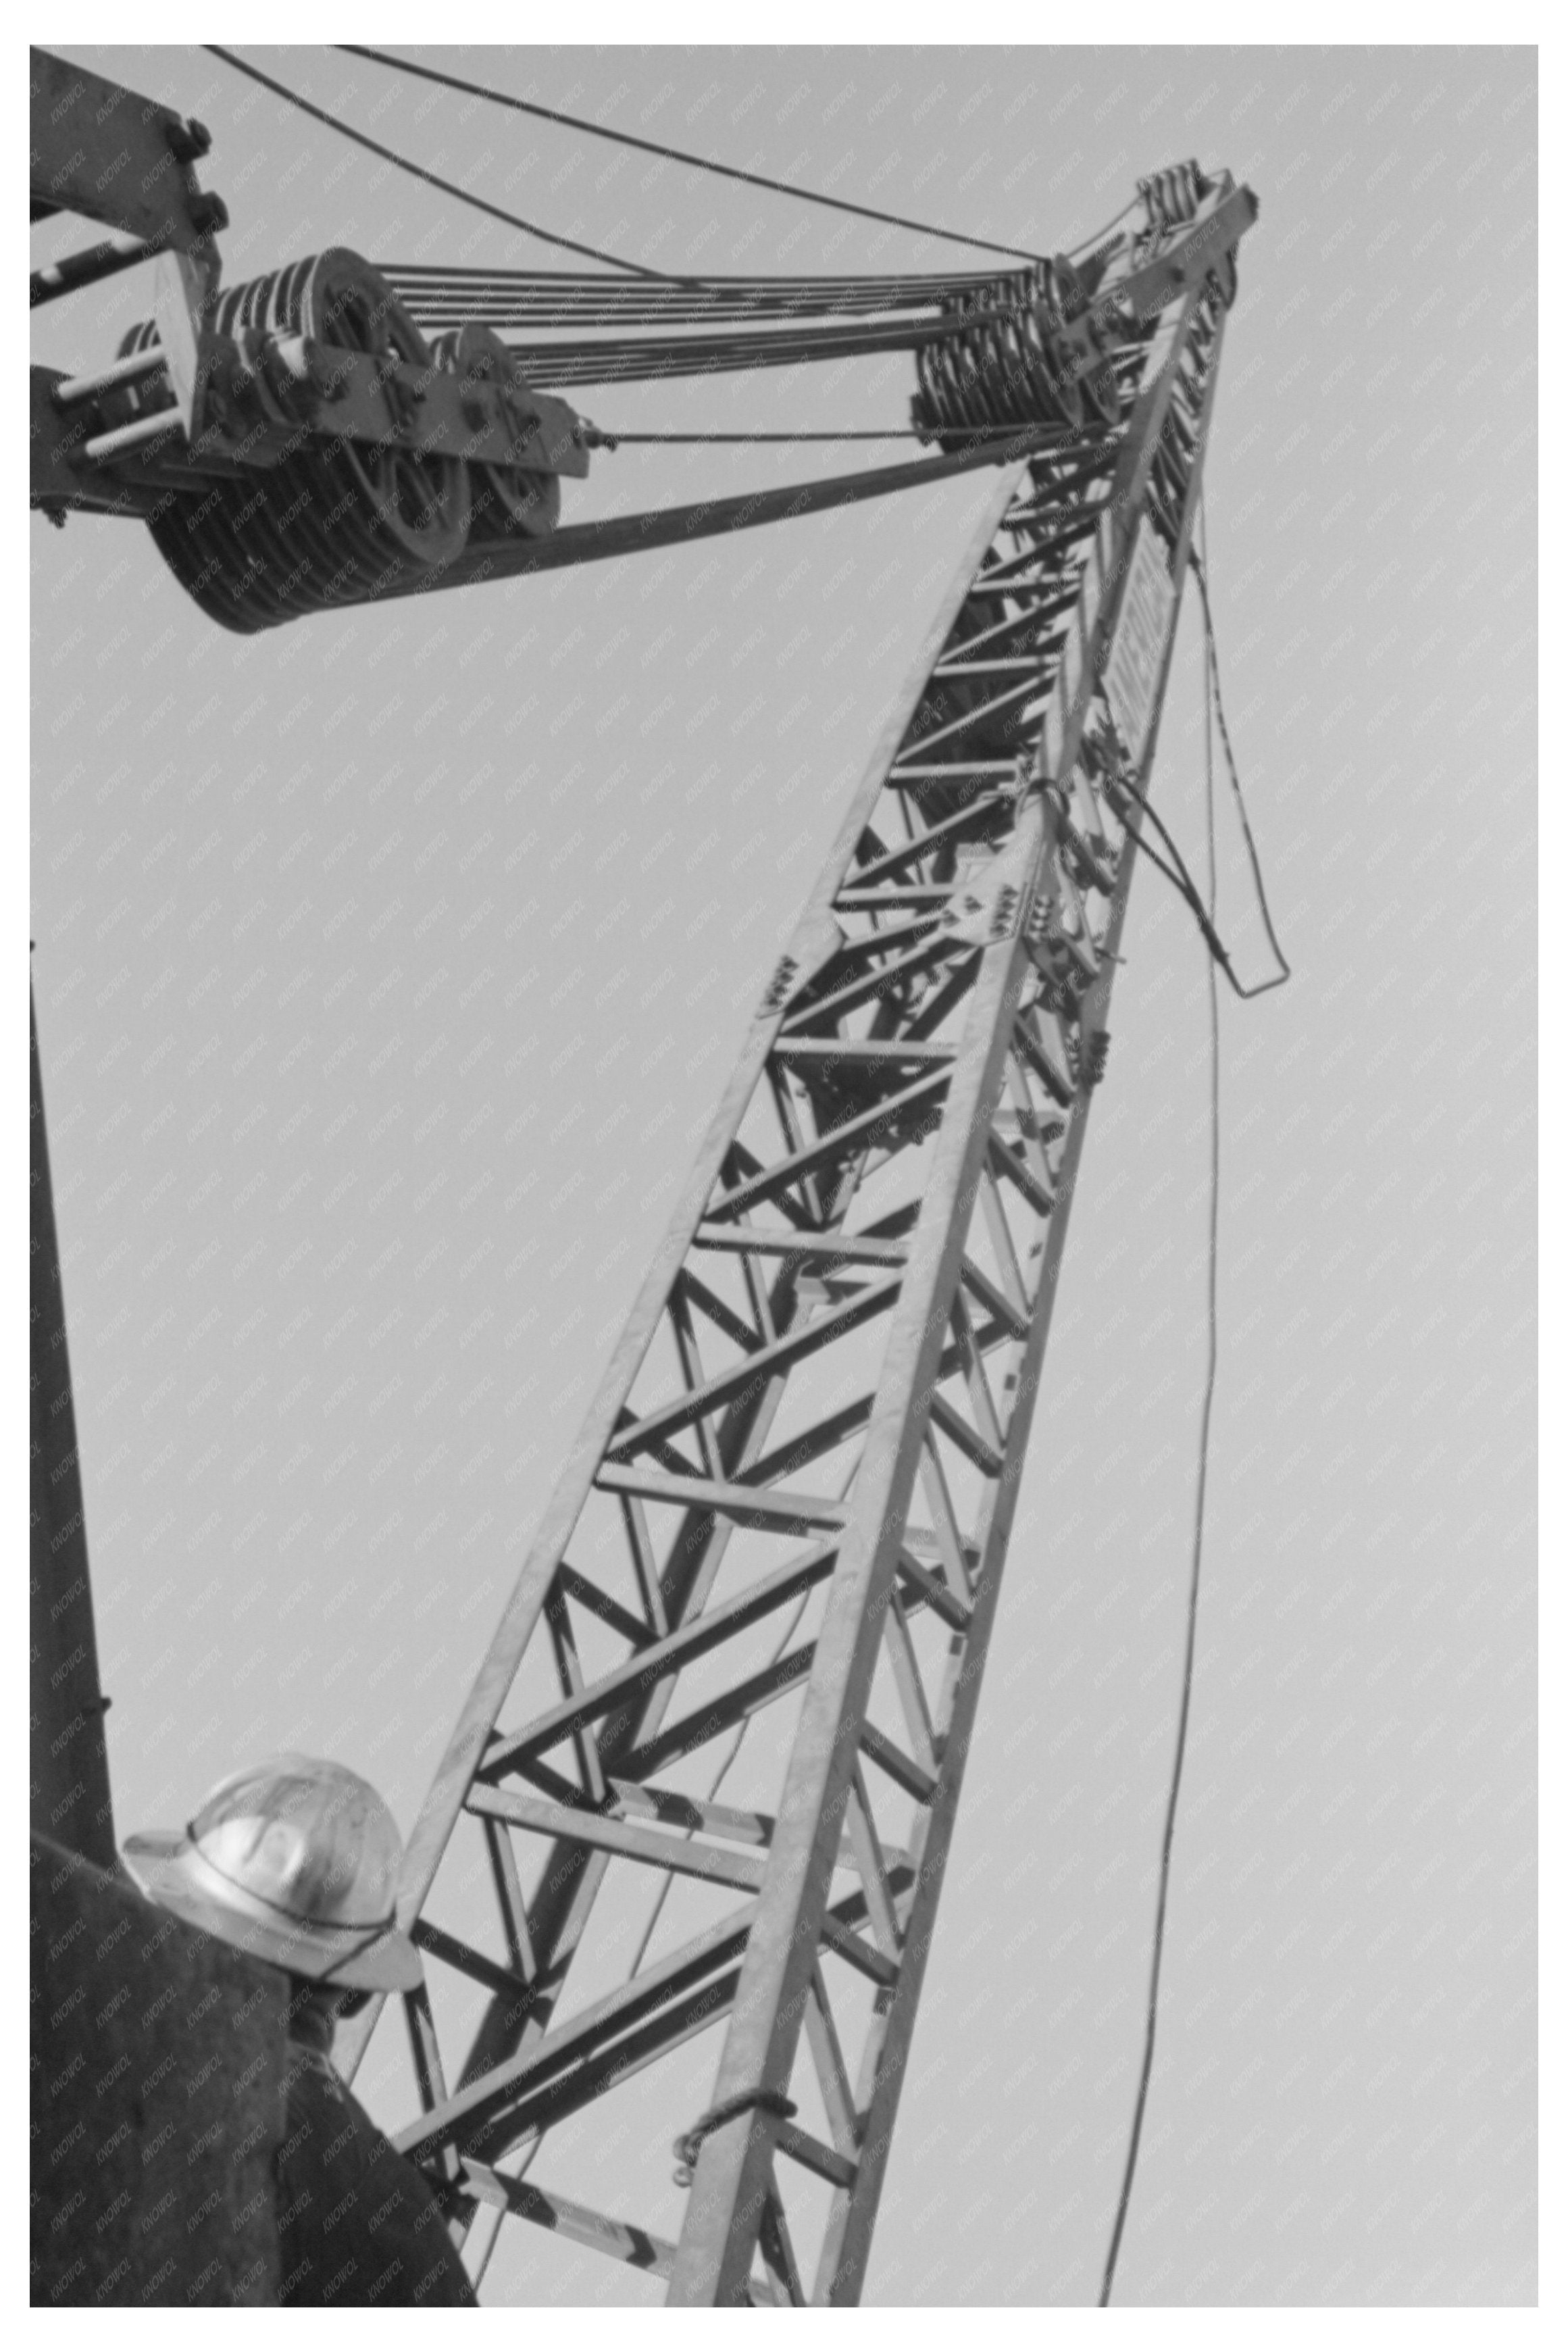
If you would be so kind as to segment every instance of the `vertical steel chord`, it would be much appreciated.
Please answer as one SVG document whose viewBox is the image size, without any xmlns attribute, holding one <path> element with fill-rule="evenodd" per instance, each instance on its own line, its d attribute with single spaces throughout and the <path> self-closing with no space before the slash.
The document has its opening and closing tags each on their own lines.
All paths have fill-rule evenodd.
<svg viewBox="0 0 1568 2352">
<path fill-rule="evenodd" d="M 905 1960 L 881 2035 L 867 2047 L 856 2106 L 863 2120 L 854 2185 L 837 2195 L 823 2245 L 813 2301 L 832 2305 L 859 2303 L 887 2161 L 974 1723 L 1063 1253 L 1086 1129 L 1090 1097 L 1081 1094 L 1070 1117 L 1040 1286 L 1024 1348 L 995 1512 L 987 1536 L 960 1685 L 946 1734 L 939 1790 L 916 1854 L 916 1880 L 905 1931 Z M 1224 313 L 1220 313 L 1172 572 L 1177 592 L 1165 643 L 1152 721 L 1136 778 L 1140 794 L 1147 786 L 1180 613 L 1181 593 L 1201 485 L 1202 466 L 1218 376 Z M 1129 836 L 1123 845 L 1105 940 L 1107 953 L 1092 1011 L 1103 1027 L 1130 893 L 1136 848 Z"/>
<path fill-rule="evenodd" d="M 1024 940 L 1014 931 L 985 950 L 886 1352 L 815 1660 L 714 2093 L 715 2107 L 737 2110 L 702 2144 L 667 2299 L 675 2305 L 745 2301 L 758 2231 L 771 2189 L 775 2122 L 765 2101 L 787 2093 L 819 1942 L 838 1839 L 917 1465 L 924 1444 L 942 1347 L 1029 960 Z M 1103 655 L 1115 625 L 1130 553 L 1188 331 L 1206 294 L 1201 285 L 1192 289 L 1150 347 L 1146 380 L 1117 462 L 1109 515 L 1103 517 L 1036 760 L 1037 780 L 1071 782 Z M 1015 835 L 1019 865 L 1032 877 L 1040 876 L 1051 831 L 1044 797 L 1037 789 L 1019 810 Z M 968 1629 L 983 1657 L 1001 1563 L 994 1557 L 984 1617 Z M 1029 1412 L 1015 1407 L 1015 1482 Z M 1110 961 L 1095 986 L 1100 1007 L 1109 1001 Z M 1081 1150 L 1082 1105 L 1072 1137 Z"/>
</svg>

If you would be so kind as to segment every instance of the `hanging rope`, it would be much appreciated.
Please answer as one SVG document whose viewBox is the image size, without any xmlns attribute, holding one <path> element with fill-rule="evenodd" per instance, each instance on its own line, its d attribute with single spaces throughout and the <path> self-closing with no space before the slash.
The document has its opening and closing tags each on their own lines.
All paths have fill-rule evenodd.
<svg viewBox="0 0 1568 2352">
<path fill-rule="evenodd" d="M 1165 823 L 1149 800 L 1123 779 L 1120 788 L 1125 814 L 1135 809 L 1139 816 L 1152 821 L 1166 844 L 1173 862 L 1168 864 L 1153 849 L 1135 826 L 1129 826 L 1129 835 L 1137 850 L 1173 885 L 1192 912 L 1216 965 L 1223 971 L 1234 993 L 1243 1002 L 1280 985 L 1290 976 L 1288 971 L 1251 987 L 1244 987 L 1237 979 L 1231 959 L 1203 903 L 1178 847 Z"/>
<path fill-rule="evenodd" d="M 1100 2308 L 1109 2305 L 1130 2201 L 1152 2074 L 1175 1826 L 1190 1715 L 1204 1535 L 1211 1421 L 1218 1357 L 1218 1279 L 1220 1164 L 1219 1033 L 1216 957 L 1212 951 L 1207 966 L 1210 1049 L 1210 1131 L 1207 1294 L 1207 1355 L 1200 1418 L 1192 1552 L 1187 1602 L 1183 1674 L 1172 1773 L 1165 1817 L 1143 2055 L 1128 2148 L 1099 2298 Z M 1218 709 L 1211 622 L 1206 635 L 1205 749 L 1206 752 L 1206 820 L 1208 873 L 1207 905 L 1202 911 L 1206 934 L 1213 941 L 1218 893 L 1214 789 L 1213 719 Z M 1207 551 L 1206 518 L 1200 503 L 1199 522 Z M 1265 985 L 1277 985 L 1290 974 L 1286 965 L 1279 979 Z M 1194 567 L 1202 584 L 1204 570 L 1194 558 Z"/>
<path fill-rule="evenodd" d="M 1237 998 L 1247 1002 L 1284 984 L 1293 975 L 1278 940 L 1223 711 L 1212 618 L 1203 565 L 1195 551 L 1189 548 L 1189 562 L 1199 584 L 1205 619 L 1206 738 L 1212 767 L 1211 727 L 1218 717 L 1232 789 L 1238 807 L 1261 917 L 1279 971 L 1263 981 L 1246 987 L 1237 978 L 1230 956 L 1212 922 L 1212 902 L 1207 909 L 1172 834 L 1146 794 L 1138 793 L 1129 775 L 1110 779 L 1113 803 L 1120 799 L 1122 814 L 1128 817 L 1133 810 L 1152 822 L 1164 841 L 1172 861 L 1169 865 L 1148 844 L 1138 826 L 1129 824 L 1129 835 L 1138 851 L 1157 867 L 1186 902 L 1207 944 L 1212 960 L 1223 971 Z"/>
<path fill-rule="evenodd" d="M 964 234 L 824 194 L 740 167 L 728 165 L 606 126 L 364 46 L 341 44 L 340 49 L 395 70 L 665 160 L 848 215 L 911 230 L 919 234 L 1030 261 L 1046 257 L 1030 250 Z"/>
<path fill-rule="evenodd" d="M 1204 560 L 1189 548 L 1189 562 L 1198 583 L 1205 621 L 1207 669 L 1214 713 L 1218 722 L 1258 897 L 1260 909 L 1272 951 L 1280 966 L 1279 975 L 1251 989 L 1237 992 L 1244 996 L 1258 995 L 1292 977 L 1291 971 L 1277 939 L 1223 709 L 1215 635 L 1206 574 L 1207 537 L 1204 529 Z"/>
</svg>

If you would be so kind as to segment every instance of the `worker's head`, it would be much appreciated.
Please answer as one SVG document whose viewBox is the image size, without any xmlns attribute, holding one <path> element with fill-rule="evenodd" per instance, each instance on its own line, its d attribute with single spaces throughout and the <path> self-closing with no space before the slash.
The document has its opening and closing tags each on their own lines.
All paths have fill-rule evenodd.
<svg viewBox="0 0 1568 2352">
<path fill-rule="evenodd" d="M 369 1783 L 335 1763 L 288 1753 L 226 1779 L 212 1790 L 183 1831 L 141 1833 L 125 1842 L 126 1864 L 145 1894 L 191 1924 L 300 1979 L 347 1994 L 413 1990 L 423 1973 L 416 1948 L 395 1924 L 394 1910 L 402 1858 L 402 1843 L 391 1812 Z"/>
</svg>

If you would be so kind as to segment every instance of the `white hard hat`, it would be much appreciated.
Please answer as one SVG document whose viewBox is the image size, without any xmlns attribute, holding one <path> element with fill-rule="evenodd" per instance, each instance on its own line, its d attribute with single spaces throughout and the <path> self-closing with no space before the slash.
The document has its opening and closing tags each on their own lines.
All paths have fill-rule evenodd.
<svg viewBox="0 0 1568 2352">
<path fill-rule="evenodd" d="M 204 1931 L 299 1977 L 365 1990 L 411 1990 L 423 1980 L 419 1952 L 394 1920 L 403 1848 L 392 1813 L 371 1785 L 340 1764 L 287 1753 L 228 1778 L 213 1790 L 183 1832 L 144 1832 L 127 1839 L 123 1853 L 132 1875 L 148 1897 Z"/>
</svg>

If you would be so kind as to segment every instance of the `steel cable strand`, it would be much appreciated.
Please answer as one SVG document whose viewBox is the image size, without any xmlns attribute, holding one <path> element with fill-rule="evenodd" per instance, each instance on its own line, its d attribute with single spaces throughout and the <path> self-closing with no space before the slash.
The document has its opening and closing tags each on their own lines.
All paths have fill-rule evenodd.
<svg viewBox="0 0 1568 2352">
<path fill-rule="evenodd" d="M 998 337 L 1016 405 L 1026 417 L 1037 418 L 1047 412 L 1042 407 L 1040 383 L 1030 309 L 1027 304 L 1016 307 L 1001 327 Z M 1053 421 L 1058 421 L 1059 413 L 1053 409 L 1050 412 Z"/>
<path fill-rule="evenodd" d="M 287 616 L 275 606 L 262 618 L 248 618 L 247 583 L 239 573 L 237 554 L 228 543 L 213 544 L 214 536 L 192 514 L 189 502 L 178 498 L 149 520 L 149 531 L 162 559 L 188 595 L 215 625 L 243 635 Z"/>
<path fill-rule="evenodd" d="M 998 363 L 990 320 L 980 320 L 961 344 L 962 360 L 970 369 L 972 388 L 967 401 L 968 422 L 1004 426 L 1016 421 L 1010 412 L 1004 373 Z"/>
<path fill-rule="evenodd" d="M 277 486 L 277 468 L 243 484 L 217 478 L 204 484 L 200 495 L 183 494 L 152 528 L 155 542 L 187 593 L 220 625 L 246 635 L 319 610 L 319 599 L 309 593 L 308 564 L 302 577 L 297 555 L 286 551 L 280 533 L 274 528 L 268 500 Z"/>
<path fill-rule="evenodd" d="M 594 331 L 670 331 L 692 327 L 731 327 L 762 324 L 783 331 L 814 322 L 841 324 L 858 319 L 920 320 L 952 310 L 957 294 L 902 303 L 884 299 L 857 303 L 836 300 L 671 306 L 643 310 L 622 305 L 586 306 L 568 302 L 524 301 L 494 286 L 457 287 L 444 290 L 424 287 L 391 269 L 387 275 L 413 316 L 429 328 L 457 324 L 476 315 L 517 331 L 547 328 Z"/>
<path fill-rule="evenodd" d="M 1008 278 L 993 284 L 984 302 L 974 305 L 977 315 L 972 327 L 963 336 L 964 347 L 974 366 L 977 396 L 984 409 L 986 422 L 998 425 L 1020 422 L 1012 394 L 1007 355 L 1006 332 L 1008 314 L 1016 296 L 1016 280 Z"/>
<path fill-rule="evenodd" d="M 318 491 L 308 459 L 301 453 L 246 484 L 225 484 L 216 518 L 246 571 L 242 603 L 254 614 L 273 622 L 300 617 L 329 608 L 332 564 L 307 528 Z"/>
<path fill-rule="evenodd" d="M 666 1899 L 674 1884 L 674 1873 L 666 1874 L 656 1895 L 627 1975 L 628 1983 L 634 1979 L 641 1969 Z M 707 1791 L 706 1802 L 713 1802 L 735 1762 L 751 1726 L 752 1718 L 744 1719 L 737 1727 Z M 810 1595 L 802 1596 L 768 1664 L 777 1664 L 785 1653 L 804 1615 Z M 694 1827 L 682 1831 L 683 1839 L 689 1841 L 696 1832 Z"/>
<path fill-rule="evenodd" d="M 913 428 L 923 441 L 928 442 L 936 438 L 939 427 L 939 415 L 934 390 L 933 367 L 928 347 L 921 346 L 915 354 L 916 389 L 911 400 L 910 412 Z"/>
<path fill-rule="evenodd" d="M 340 609 L 357 600 L 356 583 L 363 563 L 363 547 L 340 530 L 346 488 L 321 454 L 302 437 L 300 447 L 258 478 L 250 497 L 232 510 L 236 532 L 255 527 L 264 535 L 267 552 L 262 576 L 267 593 L 286 607 L 280 617 Z"/>
<path fill-rule="evenodd" d="M 1055 416 L 1077 430 L 1083 425 L 1083 401 L 1071 370 L 1063 367 L 1045 333 L 1037 307 L 1031 306 L 1019 325 L 1019 341 L 1029 361 L 1033 394 L 1041 413 Z"/>
<path fill-rule="evenodd" d="M 1005 316 L 988 322 L 984 331 L 984 344 L 989 362 L 996 400 L 1010 422 L 1033 422 L 1027 375 L 1016 338 L 1014 317 Z"/>
<path fill-rule="evenodd" d="M 583 446 L 615 450 L 622 446 L 657 446 L 768 445 L 830 444 L 897 440 L 929 440 L 930 435 L 915 426 L 834 430 L 758 430 L 667 432 L 624 431 L 612 426 L 585 425 Z M 972 428 L 970 438 L 1015 438 L 1018 428 L 1010 426 Z"/>
<path fill-rule="evenodd" d="M 237 481 L 222 478 L 202 483 L 199 494 L 183 501 L 188 539 L 173 556 L 165 544 L 163 551 L 185 586 L 222 625 L 249 632 L 306 615 L 320 608 L 320 595 L 313 591 L 313 563 L 300 567 L 298 549 L 289 543 L 286 528 L 274 519 L 273 499 L 298 505 L 304 473 L 298 457 Z M 220 611 L 200 593 L 208 582 L 222 590 Z M 200 571 L 187 577 L 191 555 L 200 558 Z"/>
<path fill-rule="evenodd" d="M 672 338 L 607 338 L 546 343 L 527 341 L 510 346 L 539 384 L 664 379 L 677 375 L 868 356 L 903 348 L 916 352 L 952 343 L 959 356 L 947 362 L 962 376 L 994 377 L 1008 368 L 996 335 L 1016 325 L 1019 305 L 1013 301 L 917 320 L 867 323 L 860 326 L 793 326 L 768 333 L 739 331 Z M 1108 360 L 1096 370 L 1096 379 L 1114 379 Z M 1070 413 L 1059 398 L 1052 412 Z"/>
<path fill-rule="evenodd" d="M 1020 313 L 1012 331 L 1021 381 L 1026 386 L 1030 415 L 1048 417 L 1078 429 L 1082 424 L 1082 402 L 1074 399 L 1075 379 L 1058 366 L 1044 337 L 1032 305 Z"/>
<path fill-rule="evenodd" d="M 510 345 L 540 384 L 660 378 L 679 373 L 715 373 L 873 356 L 902 350 L 915 352 L 956 334 L 973 339 L 983 320 L 942 314 L 925 320 L 875 321 L 856 325 L 792 325 L 777 331 L 751 331 L 741 329 L 670 338 L 610 336 L 585 341 L 542 342 L 526 341 Z"/>
<path fill-rule="evenodd" d="M 546 242 L 642 277 L 662 280 L 667 274 L 579 241 L 552 233 L 521 216 L 512 214 L 402 155 L 350 125 L 220 45 L 203 44 L 205 48 L 238 72 L 270 90 L 277 97 L 408 174 L 506 225 Z"/>
<path fill-rule="evenodd" d="M 921 345 L 917 352 L 917 373 L 925 367 L 938 424 L 949 430 L 970 420 L 962 385 L 968 350 L 963 322 L 977 302 L 984 302 L 989 296 L 989 287 L 977 290 L 973 300 L 959 305 L 959 325 L 956 332 L 933 336 Z"/>
<path fill-rule="evenodd" d="M 1009 321 L 1007 337 L 1012 365 L 1019 380 L 1019 394 L 1031 415 L 1051 416 L 1054 420 L 1072 423 L 1064 404 L 1057 400 L 1033 299 L 1021 303 Z"/>
<path fill-rule="evenodd" d="M 728 165 L 629 133 L 423 66 L 367 46 L 337 44 L 344 52 L 483 100 L 669 161 L 833 210 L 980 249 L 1036 259 L 1029 249 L 988 239 L 976 237 L 842 199 L 737 166 Z"/>
<path fill-rule="evenodd" d="M 999 426 L 1012 421 L 1000 407 L 987 363 L 985 323 L 980 322 L 952 343 L 952 369 L 960 391 L 959 408 L 964 424 Z"/>
<path fill-rule="evenodd" d="M 935 340 L 921 346 L 917 355 L 917 378 L 925 387 L 927 407 L 935 435 L 939 439 L 962 422 L 961 407 L 956 386 L 952 346 L 945 341 Z"/>
<path fill-rule="evenodd" d="M 1218 1357 L 1218 1281 L 1220 1151 L 1219 1048 L 1218 997 L 1213 957 L 1205 960 L 1209 1009 L 1210 1073 L 1210 1146 L 1207 1301 L 1207 1356 L 1200 1420 L 1193 1545 L 1187 1600 L 1184 1664 L 1173 1766 L 1164 1824 L 1144 2051 L 1126 2159 L 1098 2302 L 1101 2308 L 1109 2306 L 1136 2167 L 1153 2066 L 1175 1823 L 1183 1770 L 1193 1687 L 1211 1420 Z M 1209 917 L 1211 924 L 1217 900 L 1212 746 L 1208 696 L 1206 692 L 1206 805 L 1209 876 Z"/>
<path fill-rule="evenodd" d="M 1215 963 L 1224 971 L 1234 994 L 1243 1002 L 1282 983 L 1285 974 L 1248 989 L 1238 981 L 1229 953 L 1214 927 L 1173 835 L 1147 797 L 1139 795 L 1125 778 L 1113 775 L 1106 780 L 1113 806 L 1129 815 L 1133 810 L 1154 824 L 1166 844 L 1172 862 L 1168 863 L 1150 845 L 1135 826 L 1130 828 L 1134 847 L 1170 882 L 1191 911 Z"/>
<path fill-rule="evenodd" d="M 942 423 L 950 431 L 960 431 L 967 425 L 982 421 L 973 415 L 971 376 L 966 347 L 947 340 L 931 345 L 933 381 L 936 388 Z"/>
<path fill-rule="evenodd" d="M 1031 414 L 1047 415 L 1074 426 L 1082 423 L 1082 403 L 1063 393 L 1060 371 L 1043 328 L 1041 311 L 1047 298 L 1049 273 L 1043 267 L 1019 280 L 1017 303 L 1010 322 L 1010 339 L 1027 390 Z"/>
<path fill-rule="evenodd" d="M 387 263 L 382 272 L 413 314 L 439 325 L 457 323 L 479 311 L 506 313 L 505 322 L 526 326 L 559 323 L 615 328 L 680 325 L 764 319 L 798 323 L 803 320 L 952 311 L 976 296 L 990 281 L 956 278 L 708 281 L 647 286 L 604 278 L 567 278 L 540 273 L 423 269 L 413 265 Z"/>
<path fill-rule="evenodd" d="M 977 421 L 971 415 L 968 397 L 970 368 L 967 346 L 954 339 L 935 340 L 929 346 L 934 383 L 937 390 L 942 421 L 951 430 Z"/>
<path fill-rule="evenodd" d="M 1281 968 L 1279 975 L 1244 993 L 1258 994 L 1282 984 L 1293 974 L 1279 941 L 1270 912 L 1260 861 L 1249 822 L 1223 708 L 1214 628 L 1207 580 L 1207 532 L 1202 560 L 1189 550 L 1189 561 L 1198 584 L 1204 614 L 1207 669 L 1215 717 L 1218 720 L 1231 787 L 1235 798 L 1262 919 L 1270 947 Z"/>
</svg>

